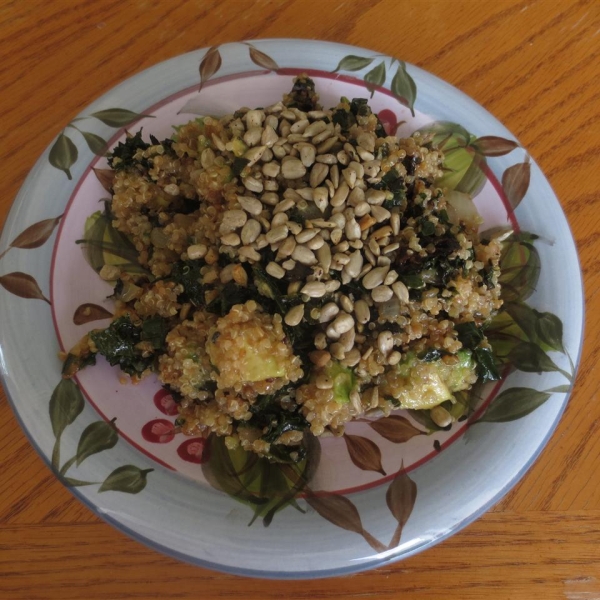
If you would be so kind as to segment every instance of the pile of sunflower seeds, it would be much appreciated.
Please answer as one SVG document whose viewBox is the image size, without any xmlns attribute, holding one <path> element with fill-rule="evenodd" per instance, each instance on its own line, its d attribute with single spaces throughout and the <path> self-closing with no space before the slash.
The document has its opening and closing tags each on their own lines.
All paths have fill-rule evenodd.
<svg viewBox="0 0 600 600">
<path fill-rule="evenodd" d="M 347 135 L 342 134 L 340 126 L 332 121 L 332 111 L 314 110 L 306 112 L 279 102 L 263 110 L 244 109 L 221 121 L 234 139 L 243 140 L 245 147 L 242 157 L 247 163 L 241 174 L 237 205 L 223 213 L 219 228 L 221 251 L 238 262 L 262 265 L 271 278 L 288 281 L 287 294 L 299 294 L 303 302 L 291 308 L 283 319 L 288 326 L 295 327 L 307 319 L 323 325 L 315 330 L 315 351 L 309 356 L 315 365 L 323 366 L 333 357 L 346 366 L 355 367 L 360 363 L 365 375 L 375 375 L 365 364 L 375 351 L 379 365 L 397 364 L 402 356 L 394 347 L 394 336 L 390 330 L 376 331 L 371 319 L 372 308 L 393 301 L 406 305 L 409 301 L 409 291 L 394 268 L 394 257 L 399 248 L 401 220 L 398 207 L 383 207 L 394 197 L 391 192 L 373 187 L 390 167 L 389 162 L 382 171 L 382 159 L 377 158 L 374 115 L 360 118 Z M 236 151 L 236 143 L 212 134 L 212 143 L 222 153 Z M 405 152 L 399 149 L 393 167 L 409 181 L 415 172 L 408 174 L 402 163 Z M 205 169 L 215 161 L 215 151 L 206 148 L 200 156 Z M 196 245 L 188 248 L 188 258 L 199 258 L 206 250 L 205 246 Z M 344 291 L 345 284 L 360 283 L 361 294 Z M 312 299 L 327 298 L 323 305 L 309 310 L 306 306 Z M 430 151 L 429 164 L 439 165 L 438 152 Z M 233 276 L 224 269 L 219 276 L 224 284 Z M 416 238 L 409 243 L 413 253 L 421 250 Z M 272 259 L 265 263 L 262 251 L 267 248 Z"/>
</svg>

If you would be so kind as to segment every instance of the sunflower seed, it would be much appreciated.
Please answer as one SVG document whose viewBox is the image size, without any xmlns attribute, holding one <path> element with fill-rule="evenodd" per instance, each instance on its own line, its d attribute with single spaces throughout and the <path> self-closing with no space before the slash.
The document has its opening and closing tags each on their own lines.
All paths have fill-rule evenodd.
<svg viewBox="0 0 600 600">
<path fill-rule="evenodd" d="M 332 258 L 331 253 L 330 246 L 325 242 L 321 247 L 316 250 L 316 254 L 320 264 L 322 267 L 324 272 L 328 274 L 330 267 Z"/>
<path fill-rule="evenodd" d="M 393 366 L 399 363 L 402 357 L 401 353 L 397 351 L 393 351 L 388 355 L 387 360 L 388 364 L 392 366 Z"/>
<path fill-rule="evenodd" d="M 396 282 L 392 284 L 391 289 L 392 287 L 393 292 L 398 298 L 402 303 L 408 304 L 410 299 L 409 294 L 408 288 L 404 283 L 400 281 L 396 281 Z"/>
<path fill-rule="evenodd" d="M 326 287 L 324 283 L 315 281 L 306 283 L 301 290 L 301 293 L 307 296 L 315 298 L 321 297 L 325 295 L 326 291 Z"/>
<path fill-rule="evenodd" d="M 303 229 L 296 237 L 296 241 L 299 243 L 305 243 L 313 238 L 319 233 L 319 229 Z"/>
<path fill-rule="evenodd" d="M 278 264 L 272 261 L 267 264 L 265 269 L 268 274 L 278 279 L 282 279 L 285 274 L 285 270 Z"/>
<path fill-rule="evenodd" d="M 321 154 L 316 157 L 316 162 L 319 163 L 327 165 L 332 165 L 337 163 L 337 159 L 335 155 L 331 154 Z"/>
<path fill-rule="evenodd" d="M 263 174 L 268 177 L 272 177 L 274 178 L 278 176 L 280 172 L 281 167 L 278 163 L 274 162 L 268 162 L 263 165 L 262 170 Z"/>
<path fill-rule="evenodd" d="M 261 230 L 261 226 L 259 222 L 253 219 L 249 219 L 243 227 L 241 233 L 241 240 L 244 245 L 248 245 L 253 243 L 257 239 L 260 234 Z"/>
<path fill-rule="evenodd" d="M 389 271 L 389 267 L 378 267 L 373 269 L 368 273 L 365 276 L 362 281 L 362 283 L 365 289 L 371 290 L 382 284 L 388 271 Z"/>
<path fill-rule="evenodd" d="M 386 330 L 379 333 L 377 340 L 377 344 L 380 352 L 385 356 L 392 350 L 393 346 L 393 335 L 390 331 Z"/>
<path fill-rule="evenodd" d="M 303 135 L 305 138 L 312 137 L 322 132 L 327 129 L 327 124 L 323 121 L 316 121 L 312 123 L 304 130 Z"/>
<path fill-rule="evenodd" d="M 437 406 L 428 411 L 431 418 L 438 427 L 444 428 L 452 423 L 452 416 L 443 406 Z"/>
<path fill-rule="evenodd" d="M 341 182 L 338 187 L 333 196 L 330 202 L 333 207 L 338 207 L 345 203 L 348 197 L 350 190 L 346 182 Z"/>
<path fill-rule="evenodd" d="M 309 124 L 309 123 L 308 119 L 304 119 L 294 122 L 292 126 L 291 124 L 290 131 L 292 133 L 298 133 L 302 134 L 305 130 Z"/>
<path fill-rule="evenodd" d="M 309 353 L 309 358 L 313 364 L 314 364 L 318 367 L 323 367 L 327 365 L 331 358 L 331 354 L 327 351 L 323 350 L 316 350 Z"/>
<path fill-rule="evenodd" d="M 289 179 L 298 179 L 304 176 L 306 172 L 306 168 L 299 159 L 293 158 L 289 160 L 282 163 L 281 172 L 284 178 Z"/>
<path fill-rule="evenodd" d="M 374 302 L 381 303 L 386 302 L 392 298 L 393 292 L 391 288 L 384 285 L 380 285 L 372 289 L 371 296 Z"/>
<path fill-rule="evenodd" d="M 365 300 L 360 299 L 354 303 L 354 313 L 358 322 L 362 324 L 366 324 L 370 319 L 370 308 Z"/>
<path fill-rule="evenodd" d="M 363 257 L 360 251 L 358 249 L 350 255 L 350 259 L 344 267 L 343 272 L 351 279 L 349 280 L 356 278 L 359 274 L 362 268 L 363 264 Z"/>
<path fill-rule="evenodd" d="M 384 280 L 384 285 L 386 285 L 390 286 L 397 280 L 399 276 L 397 272 L 393 270 L 390 270 L 386 276 Z"/>
<path fill-rule="evenodd" d="M 256 146 L 261 141 L 263 130 L 261 127 L 250 127 L 243 136 L 243 140 L 246 145 L 250 147 Z"/>
<path fill-rule="evenodd" d="M 360 238 L 361 234 L 361 228 L 359 224 L 358 224 L 354 218 L 346 223 L 345 229 L 345 233 L 348 240 L 355 240 Z"/>
<path fill-rule="evenodd" d="M 284 212 L 279 212 L 273 216 L 271 223 L 271 227 L 269 228 L 274 228 L 282 225 L 287 224 L 288 220 L 289 220 L 288 215 Z"/>
<path fill-rule="evenodd" d="M 261 256 L 255 249 L 250 246 L 242 246 L 238 251 L 238 256 L 246 258 L 255 262 L 259 262 L 261 260 Z"/>
<path fill-rule="evenodd" d="M 313 251 L 307 247 L 303 245 L 296 245 L 291 257 L 298 262 L 305 265 L 312 265 L 317 263 L 317 259 Z"/>
<path fill-rule="evenodd" d="M 284 318 L 285 323 L 289 326 L 296 326 L 301 322 L 304 315 L 304 304 L 299 304 L 290 309 L 286 314 Z M 275 264 L 274 262 L 270 264 Z"/>
<path fill-rule="evenodd" d="M 246 212 L 242 210 L 235 209 L 223 212 L 223 218 L 221 223 L 219 227 L 219 232 L 222 234 L 228 233 L 238 228 L 243 227 L 247 220 L 247 216 Z"/>
<path fill-rule="evenodd" d="M 286 238 L 288 234 L 288 228 L 285 224 L 272 229 L 266 234 L 266 238 L 269 243 L 273 244 Z"/>
<path fill-rule="evenodd" d="M 336 334 L 339 336 L 348 331 L 354 327 L 354 319 L 349 313 L 341 312 L 329 326 L 326 332 L 328 337 L 332 337 L 330 333 Z"/>
<path fill-rule="evenodd" d="M 371 215 L 380 223 L 390 218 L 391 214 L 388 210 L 380 206 L 376 205 L 371 205 Z"/>
<path fill-rule="evenodd" d="M 336 291 L 340 288 L 341 283 L 337 280 L 334 279 L 330 280 L 325 283 L 326 291 L 328 293 L 332 293 Z"/>
<path fill-rule="evenodd" d="M 325 243 L 321 233 L 310 240 L 306 243 L 306 246 L 312 250 L 318 250 Z"/>
<path fill-rule="evenodd" d="M 340 310 L 338 306 L 333 302 L 329 302 L 324 305 L 321 309 L 319 320 L 320 323 L 325 323 L 330 322 L 333 318 L 337 316 Z"/>
<path fill-rule="evenodd" d="M 245 210 L 250 214 L 254 216 L 260 215 L 263 209 L 262 203 L 257 199 L 253 197 L 249 196 L 237 196 L 237 199 L 241 207 Z"/>
</svg>

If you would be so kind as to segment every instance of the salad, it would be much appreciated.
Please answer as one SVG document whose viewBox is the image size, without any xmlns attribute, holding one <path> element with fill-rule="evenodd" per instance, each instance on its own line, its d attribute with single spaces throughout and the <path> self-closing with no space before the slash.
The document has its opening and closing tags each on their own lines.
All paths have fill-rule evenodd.
<svg viewBox="0 0 600 600">
<path fill-rule="evenodd" d="M 278 461 L 295 462 L 303 458 L 307 436 L 342 435 L 346 422 L 376 412 L 388 415 L 399 408 L 419 412 L 445 428 L 469 410 L 463 394 L 476 383 L 499 378 L 484 328 L 500 307 L 499 262 L 503 236 L 479 239 L 480 218 L 469 196 L 436 186 L 443 173 L 443 156 L 427 133 L 402 139 L 388 133 L 365 99 L 342 99 L 335 108 L 323 109 L 310 77 L 298 76 L 283 100 L 265 108 L 241 108 L 230 116 L 199 118 L 177 128 L 173 136 L 161 141 L 140 131 L 118 144 L 108 156 L 110 198 L 105 208 L 88 219 L 82 245 L 101 278 L 114 285 L 115 316 L 107 328 L 90 331 L 64 358 L 63 376 L 70 377 L 102 356 L 135 382 L 153 372 L 178 402 L 177 430 L 187 435 L 223 435 L 228 448 L 240 447 Z M 130 248 L 133 260 L 96 261 L 104 246 L 98 240 L 106 232 Z"/>
</svg>

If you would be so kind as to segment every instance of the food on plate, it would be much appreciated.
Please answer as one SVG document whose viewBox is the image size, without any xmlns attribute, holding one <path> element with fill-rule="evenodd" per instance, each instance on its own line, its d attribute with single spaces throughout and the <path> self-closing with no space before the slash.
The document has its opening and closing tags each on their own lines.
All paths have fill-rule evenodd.
<svg viewBox="0 0 600 600">
<path fill-rule="evenodd" d="M 320 106 L 312 79 L 299 75 L 283 100 L 263 109 L 241 108 L 232 115 L 199 118 L 179 127 L 170 139 L 145 141 L 141 131 L 119 143 L 109 155 L 111 198 L 104 211 L 88 218 L 83 244 L 100 277 L 114 284 L 115 316 L 108 328 L 90 331 L 67 355 L 63 373 L 68 378 L 101 355 L 136 381 L 153 371 L 179 404 L 176 427 L 186 435 L 221 435 L 230 449 L 239 446 L 276 460 L 295 461 L 302 457 L 305 435 L 342 435 L 346 423 L 373 410 L 388 414 L 397 408 L 423 411 L 442 428 L 457 418 L 456 397 L 479 381 L 499 378 L 483 327 L 501 306 L 498 265 L 502 243 L 497 239 L 481 240 L 478 231 L 481 220 L 469 196 L 437 187 L 444 157 L 427 134 L 401 138 L 387 133 L 365 99 L 343 99 L 331 110 Z"/>
</svg>

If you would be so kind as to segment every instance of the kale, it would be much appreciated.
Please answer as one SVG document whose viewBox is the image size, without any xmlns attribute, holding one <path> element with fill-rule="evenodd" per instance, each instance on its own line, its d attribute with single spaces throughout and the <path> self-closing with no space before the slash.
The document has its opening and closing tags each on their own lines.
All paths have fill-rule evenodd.
<svg viewBox="0 0 600 600">
<path fill-rule="evenodd" d="M 249 163 L 249 159 L 241 157 L 234 157 L 232 165 L 232 173 L 234 177 L 238 177 Z"/>
<path fill-rule="evenodd" d="M 179 297 L 179 301 L 189 302 L 196 306 L 204 306 L 205 302 L 205 287 L 201 282 L 202 275 L 200 271 L 205 262 L 199 260 L 192 261 L 181 261 L 174 264 L 169 279 L 183 286 L 184 290 Z"/>
<path fill-rule="evenodd" d="M 412 176 L 415 174 L 416 168 L 423 160 L 418 156 L 412 155 L 407 155 L 403 160 L 403 164 L 406 169 L 408 175 Z"/>
<path fill-rule="evenodd" d="M 140 129 L 135 135 L 126 137 L 125 141 L 118 144 L 108 156 L 108 161 L 111 168 L 117 171 L 126 169 L 130 167 L 141 166 L 146 169 L 151 166 L 147 159 L 143 159 L 142 161 L 138 161 L 134 158 L 138 150 L 146 150 L 150 145 L 142 140 L 142 130 Z"/>
<path fill-rule="evenodd" d="M 231 281 L 226 284 L 217 297 L 206 306 L 207 310 L 222 317 L 229 313 L 232 307 L 237 304 L 242 304 L 256 297 L 254 292 L 251 288 L 239 286 L 235 282 Z"/>
<path fill-rule="evenodd" d="M 169 325 L 166 319 L 159 316 L 153 316 L 142 321 L 140 337 L 142 341 L 147 341 L 151 343 L 154 350 L 163 350 L 164 348 L 166 337 L 169 331 Z"/>
<path fill-rule="evenodd" d="M 339 124 L 343 134 L 347 134 L 352 126 L 356 124 L 356 118 L 354 114 L 348 110 L 346 110 L 343 108 L 338 108 L 333 112 L 332 119 L 334 124 Z"/>
<path fill-rule="evenodd" d="M 309 424 L 304 417 L 299 411 L 299 407 L 289 410 L 282 406 L 281 400 L 287 397 L 292 386 L 287 386 L 271 395 L 267 395 L 259 396 L 255 404 L 250 407 L 250 411 L 252 415 L 251 419 L 246 422 L 249 426 L 258 428 L 264 432 L 262 438 L 263 440 L 272 444 L 284 433 L 291 431 L 304 431 L 309 428 Z"/>
<path fill-rule="evenodd" d="M 139 375 L 154 364 L 154 354 L 140 351 L 136 346 L 141 342 L 146 341 L 150 342 L 155 351 L 163 348 L 166 335 L 169 328 L 165 320 L 158 316 L 152 317 L 142 322 L 139 326 L 133 323 L 127 314 L 114 320 L 107 329 L 91 332 L 90 336 L 97 348 L 98 352 L 104 356 L 112 366 L 119 365 L 121 370 L 131 375 Z"/>
<path fill-rule="evenodd" d="M 307 112 L 318 109 L 318 96 L 315 91 L 315 84 L 312 79 L 305 75 L 300 75 L 295 80 L 291 92 L 284 97 L 284 104 L 290 108 L 297 108 L 302 111 Z"/>
<path fill-rule="evenodd" d="M 96 354 L 93 353 L 77 356 L 73 354 L 69 353 L 63 363 L 62 370 L 62 374 L 64 378 L 70 378 L 78 372 L 88 366 L 96 365 Z"/>
<path fill-rule="evenodd" d="M 445 351 L 438 349 L 430 348 L 432 349 L 427 350 L 417 357 L 424 362 L 433 362 L 438 360 L 449 353 Z"/>
<path fill-rule="evenodd" d="M 354 98 L 350 105 L 350 110 L 353 115 L 367 117 L 372 114 L 372 112 L 368 104 L 368 100 L 364 98 Z"/>
<path fill-rule="evenodd" d="M 477 326 L 472 322 L 467 322 L 456 326 L 459 341 L 467 348 L 473 350 L 473 357 L 476 362 L 477 373 L 482 382 L 499 380 L 500 376 L 494 358 L 491 348 L 482 345 L 485 339 L 485 335 L 482 328 Z"/>
<path fill-rule="evenodd" d="M 390 191 L 394 196 L 390 199 L 383 202 L 383 207 L 389 210 L 390 208 L 399 207 L 403 210 L 405 210 L 407 201 L 407 187 L 404 179 L 395 168 L 393 168 L 383 175 L 380 182 L 371 186 L 375 189 Z"/>
</svg>

